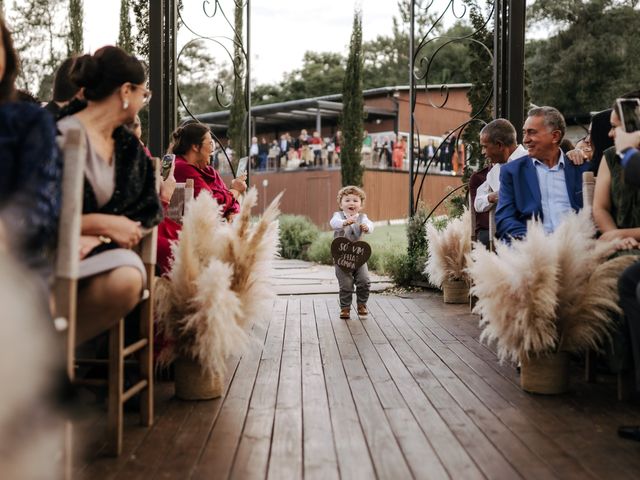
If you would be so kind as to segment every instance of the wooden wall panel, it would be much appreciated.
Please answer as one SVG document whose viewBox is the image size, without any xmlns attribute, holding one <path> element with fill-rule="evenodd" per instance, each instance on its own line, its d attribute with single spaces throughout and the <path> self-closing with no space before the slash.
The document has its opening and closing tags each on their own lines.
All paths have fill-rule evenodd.
<svg viewBox="0 0 640 480">
<path fill-rule="evenodd" d="M 339 169 L 325 170 L 302 170 L 263 173 L 252 172 L 251 183 L 258 188 L 259 196 L 258 204 L 253 213 L 259 215 L 280 191 L 284 191 L 281 206 L 282 212 L 287 214 L 306 215 L 317 225 L 324 230 L 328 230 L 328 222 L 332 214 L 337 208 L 336 195 L 341 186 L 341 174 Z M 391 171 L 373 169 L 364 171 L 364 188 L 367 194 L 365 211 L 372 221 L 404 219 L 408 217 L 409 172 Z M 447 192 L 447 187 L 455 187 L 461 185 L 461 177 L 442 175 L 427 175 L 421 197 L 429 207 L 433 207 Z M 418 177 L 414 191 L 417 193 L 422 176 Z M 444 208 L 440 207 L 436 213 L 444 213 Z M 228 185 L 231 179 L 226 177 L 225 181 Z M 262 185 L 266 179 L 267 185 Z"/>
</svg>

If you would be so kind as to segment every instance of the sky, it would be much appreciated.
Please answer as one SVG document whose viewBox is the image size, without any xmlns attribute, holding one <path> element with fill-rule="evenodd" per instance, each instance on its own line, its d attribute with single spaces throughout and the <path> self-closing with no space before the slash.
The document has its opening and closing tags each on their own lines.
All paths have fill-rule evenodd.
<svg viewBox="0 0 640 480">
<path fill-rule="evenodd" d="M 397 14 L 397 0 L 251 0 L 251 70 L 252 80 L 259 84 L 279 82 L 284 73 L 300 67 L 305 51 L 325 51 L 347 53 L 350 39 L 354 9 L 356 2 L 361 6 L 363 14 L 363 37 L 365 41 L 382 34 L 390 35 L 392 26 L 392 17 Z M 106 44 L 114 44 L 118 35 L 120 0 L 84 0 L 85 48 L 92 51 Z M 185 8 L 183 14 L 186 22 L 197 32 L 210 36 L 223 33 L 225 21 L 218 16 L 213 20 L 207 18 L 202 11 L 203 0 L 184 0 Z M 437 11 L 448 4 L 449 0 L 435 0 L 431 8 Z M 220 0 L 232 22 L 234 16 L 228 6 L 230 1 Z M 178 38 L 179 47 L 190 38 L 181 32 Z M 224 53 L 212 50 L 216 57 Z"/>
</svg>

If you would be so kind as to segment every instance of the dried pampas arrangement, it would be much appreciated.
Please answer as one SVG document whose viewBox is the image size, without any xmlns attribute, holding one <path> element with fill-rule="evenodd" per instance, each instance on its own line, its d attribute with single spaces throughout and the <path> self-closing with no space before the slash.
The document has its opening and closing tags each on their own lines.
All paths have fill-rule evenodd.
<svg viewBox="0 0 640 480">
<path fill-rule="evenodd" d="M 439 230 L 432 224 L 427 225 L 428 257 L 424 273 L 428 275 L 430 282 L 439 287 L 447 280 L 468 280 L 466 269 L 466 258 L 471 249 L 471 224 L 469 212 L 466 208 L 462 216 L 449 222 L 443 230 Z"/>
<path fill-rule="evenodd" d="M 597 347 L 612 326 L 614 314 L 621 312 L 618 306 L 617 281 L 622 271 L 638 257 L 626 256 L 606 260 L 615 251 L 616 241 L 606 242 L 595 240 L 595 229 L 589 212 L 584 210 L 577 214 L 571 214 L 553 234 L 545 235 L 541 222 L 529 221 L 526 239 L 511 242 L 511 246 L 499 243 L 494 254 L 479 245 L 470 254 L 468 272 L 472 282 L 471 293 L 479 298 L 473 312 L 481 315 L 482 340 L 489 343 L 495 342 L 500 360 L 518 361 L 529 356 L 561 351 L 575 352 Z"/>
<path fill-rule="evenodd" d="M 232 223 L 223 222 L 216 202 L 207 192 L 202 192 L 189 206 L 178 241 L 172 247 L 174 261 L 168 277 L 159 279 L 156 284 L 156 311 L 158 322 L 158 333 L 164 336 L 168 345 L 159 353 L 158 362 L 160 366 L 170 365 L 179 355 L 192 358 L 214 374 L 225 374 L 225 358 L 233 352 L 237 352 L 247 344 L 248 335 L 244 327 L 261 312 L 266 311 L 265 307 L 271 301 L 273 294 L 269 286 L 272 262 L 278 251 L 278 222 L 280 195 L 271 203 L 257 222 L 251 223 L 250 211 L 257 201 L 257 191 L 252 187 L 241 202 L 241 212 Z"/>
</svg>

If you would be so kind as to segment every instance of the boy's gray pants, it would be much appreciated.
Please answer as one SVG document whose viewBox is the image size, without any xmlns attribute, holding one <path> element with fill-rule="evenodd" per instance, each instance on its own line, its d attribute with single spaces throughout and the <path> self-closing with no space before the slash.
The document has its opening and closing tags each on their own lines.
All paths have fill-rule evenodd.
<svg viewBox="0 0 640 480">
<path fill-rule="evenodd" d="M 354 282 L 355 280 L 357 304 L 366 304 L 368 300 L 370 287 L 370 281 L 367 264 L 363 264 L 359 269 L 352 273 L 346 272 L 335 264 L 336 275 L 339 285 L 340 308 L 350 307 L 352 302 L 352 297 L 354 289 Z"/>
</svg>

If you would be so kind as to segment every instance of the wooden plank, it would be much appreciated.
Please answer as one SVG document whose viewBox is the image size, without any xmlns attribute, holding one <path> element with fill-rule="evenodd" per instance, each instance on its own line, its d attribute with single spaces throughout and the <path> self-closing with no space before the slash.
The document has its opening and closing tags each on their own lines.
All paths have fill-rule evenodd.
<svg viewBox="0 0 640 480">
<path fill-rule="evenodd" d="M 242 432 L 254 385 L 265 339 L 263 335 L 267 333 L 265 329 L 260 329 L 261 338 L 256 336 L 256 341 L 251 343 L 240 361 L 235 375 L 224 398 L 222 407 L 208 439 L 204 445 L 192 477 L 197 479 L 226 478 L 230 475 L 231 470 Z"/>
<path fill-rule="evenodd" d="M 378 477 L 391 479 L 404 478 L 409 478 L 411 474 L 401 449 L 385 416 L 383 407 L 363 364 L 346 322 L 333 315 L 331 320 L 340 355 L 357 410 L 360 421 Z M 388 388 L 386 398 L 390 401 L 389 406 L 399 407 L 402 401 L 400 395 Z"/>
<path fill-rule="evenodd" d="M 314 299 L 314 307 L 318 336 L 324 369 L 325 383 L 327 388 L 328 402 L 340 474 L 344 478 L 375 478 L 375 472 L 365 439 L 342 363 L 327 310 L 327 303 L 320 299 Z M 332 312 L 337 312 L 335 298 L 330 307 Z"/>
<path fill-rule="evenodd" d="M 283 299 L 278 299 L 275 304 L 272 317 L 269 326 L 250 405 L 235 461 L 231 473 L 231 477 L 239 479 L 252 478 L 265 478 L 267 473 L 275 411 L 283 343 L 287 302 Z"/>
<path fill-rule="evenodd" d="M 430 351 L 436 355 L 427 359 L 433 372 L 438 376 L 438 372 L 446 370 L 454 373 L 455 377 L 444 381 L 443 385 L 461 407 L 496 446 L 524 478 L 548 478 L 554 474 L 551 469 L 542 458 L 535 454 L 526 443 L 522 441 L 501 422 L 499 414 L 494 414 L 491 409 L 498 412 L 509 407 L 508 402 L 498 394 L 481 378 L 471 371 L 450 349 L 460 342 L 449 341 L 446 345 L 432 340 L 426 340 Z M 393 302 L 393 307 L 402 312 L 402 318 L 398 323 L 402 322 L 403 328 L 406 335 L 411 335 L 408 327 L 420 336 L 421 330 L 421 325 L 416 316 L 407 309 L 403 302 Z M 531 425 L 529 430 L 534 432 L 535 428 Z"/>
<path fill-rule="evenodd" d="M 537 437 L 536 428 L 548 436 L 547 441 L 540 440 L 534 444 L 529 437 L 525 443 L 550 465 L 555 464 L 556 471 L 562 471 L 568 468 L 571 472 L 590 470 L 589 475 L 603 476 L 606 472 L 615 472 L 616 477 L 624 478 L 634 474 L 622 468 L 615 458 L 621 459 L 623 454 L 619 449 L 611 449 L 612 439 L 594 432 L 594 421 L 593 412 L 582 418 L 576 415 L 576 409 L 566 407 L 571 401 L 571 397 L 538 397 L 529 395 L 521 391 L 518 386 L 496 373 L 492 386 L 499 385 L 501 394 L 513 401 L 517 402 L 518 408 L 496 409 L 496 414 L 511 428 L 518 431 L 519 435 Z M 467 375 L 466 381 L 478 388 L 477 379 L 481 377 L 476 370 Z M 554 444 L 554 439 L 557 446 L 555 456 L 547 454 L 547 447 Z M 587 429 L 586 436 L 582 436 L 574 429 L 581 424 Z M 574 461 L 590 463 L 576 469 L 570 468 Z M 456 362 L 449 356 L 445 354 L 446 363 L 456 368 Z M 563 448 L 570 450 L 574 460 L 567 458 L 568 454 L 563 452 Z M 483 354 L 487 351 L 477 344 L 473 347 Z M 558 437 L 572 437 L 572 441 L 560 441 Z M 522 420 L 525 410 L 532 420 Z M 449 343 L 448 348 L 462 348 L 462 344 L 455 346 Z M 606 410 L 611 410 L 608 404 Z M 574 448 L 579 444 L 581 448 Z"/>
<path fill-rule="evenodd" d="M 459 405 L 455 395 L 466 395 L 465 389 L 459 388 L 453 392 L 448 389 L 452 383 L 457 386 L 457 377 L 445 365 L 442 369 L 439 360 L 427 344 L 421 341 L 417 336 L 401 319 L 388 300 L 380 300 L 379 304 L 387 317 L 377 323 L 386 332 L 395 328 L 404 338 L 404 342 L 392 342 L 393 347 L 415 379 L 464 448 L 466 452 L 475 462 L 482 472 L 490 478 L 516 478 L 520 476 L 504 455 L 490 441 L 489 433 L 475 424 L 472 417 L 473 411 L 466 410 Z M 433 380 L 424 385 L 422 379 L 429 376 L 428 370 L 442 388 L 433 390 Z M 385 364 L 393 364 L 393 357 L 387 353 Z M 454 478 L 458 476 L 450 471 Z"/>
<path fill-rule="evenodd" d="M 331 425 L 328 401 L 316 324 L 312 300 L 304 297 L 301 301 L 301 332 L 303 424 L 303 437 L 304 478 L 308 479 L 328 480 L 339 478 L 337 457 L 333 437 L 333 430 Z"/>
<path fill-rule="evenodd" d="M 291 296 L 288 302 L 281 363 L 272 440 L 268 471 L 268 478 L 302 478 L 302 404 L 300 334 L 300 300 Z"/>
<path fill-rule="evenodd" d="M 427 479 L 448 478 L 447 473 L 417 422 L 398 389 L 377 352 L 371 340 L 363 326 L 363 323 L 370 324 L 376 321 L 371 317 L 365 321 L 357 320 L 346 322 L 364 365 L 386 415 L 387 419 L 404 455 L 414 477 Z M 413 399 L 417 402 L 429 402 L 420 392 L 419 398 Z M 380 341 L 377 345 L 383 345 Z"/>
</svg>

